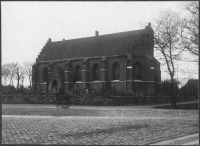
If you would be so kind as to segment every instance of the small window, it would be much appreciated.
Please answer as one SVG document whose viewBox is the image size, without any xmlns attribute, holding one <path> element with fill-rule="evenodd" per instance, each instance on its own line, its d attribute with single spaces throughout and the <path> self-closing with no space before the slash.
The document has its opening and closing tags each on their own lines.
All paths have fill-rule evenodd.
<svg viewBox="0 0 200 146">
<path fill-rule="evenodd" d="M 81 81 L 81 68 L 78 64 L 75 69 L 75 81 Z"/>
<path fill-rule="evenodd" d="M 137 61 L 134 65 L 134 79 L 137 80 L 141 80 L 141 64 L 138 62 Z"/>
<path fill-rule="evenodd" d="M 95 81 L 99 80 L 99 68 L 98 64 L 95 64 L 93 67 L 93 80 Z"/>
<path fill-rule="evenodd" d="M 118 63 L 114 63 L 112 68 L 112 72 L 113 80 L 119 80 L 120 74 L 120 67 Z"/>
</svg>

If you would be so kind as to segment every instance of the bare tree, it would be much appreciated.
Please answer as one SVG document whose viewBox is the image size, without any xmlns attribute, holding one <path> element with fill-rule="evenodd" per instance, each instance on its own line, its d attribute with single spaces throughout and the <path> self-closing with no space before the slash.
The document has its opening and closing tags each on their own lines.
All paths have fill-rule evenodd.
<svg viewBox="0 0 200 146">
<path fill-rule="evenodd" d="M 23 83 L 24 83 L 25 75 L 23 75 L 21 79 L 21 85 L 24 86 Z"/>
<path fill-rule="evenodd" d="M 10 81 L 10 85 L 13 86 L 13 82 L 14 74 L 15 74 L 18 63 L 17 63 L 11 62 L 13 63 L 8 63 L 7 65 L 9 73 L 9 76 L 8 77 Z"/>
<path fill-rule="evenodd" d="M 155 41 L 155 45 L 154 47 L 161 53 L 164 60 L 167 66 L 167 70 L 170 76 L 171 86 L 171 105 L 176 105 L 176 97 L 174 87 L 175 64 L 176 62 L 181 59 L 182 51 L 184 50 L 180 49 L 181 45 L 180 42 L 181 38 L 180 37 L 181 25 L 182 21 L 178 13 L 174 12 L 170 9 L 166 9 L 168 10 L 163 10 L 160 12 L 160 16 L 156 19 L 155 20 L 155 35 L 154 39 Z"/>
<path fill-rule="evenodd" d="M 28 78 L 30 83 L 30 89 L 32 86 L 32 65 L 35 63 L 31 62 L 25 62 L 24 65 L 24 71 Z"/>
<path fill-rule="evenodd" d="M 19 87 L 19 83 L 21 79 L 22 79 L 24 75 L 24 71 L 23 67 L 19 64 L 17 64 L 16 70 L 14 74 L 14 77 L 17 81 L 17 90 Z"/>
<path fill-rule="evenodd" d="M 3 86 L 4 85 L 5 87 L 7 80 L 7 79 L 9 76 L 9 71 L 8 64 L 4 64 L 2 67 L 2 77 L 4 80 Z"/>
<path fill-rule="evenodd" d="M 196 56 L 199 56 L 199 1 L 187 1 L 182 3 L 183 9 L 189 12 L 189 15 L 182 24 L 182 30 L 181 34 L 182 38 L 182 42 L 184 46 L 184 48 L 188 50 L 192 54 Z"/>
</svg>

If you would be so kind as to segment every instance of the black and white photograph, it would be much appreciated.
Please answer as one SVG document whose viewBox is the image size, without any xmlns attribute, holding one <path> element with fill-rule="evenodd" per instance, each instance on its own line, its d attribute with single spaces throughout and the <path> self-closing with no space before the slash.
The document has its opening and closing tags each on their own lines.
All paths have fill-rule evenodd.
<svg viewBox="0 0 200 146">
<path fill-rule="evenodd" d="M 1 90 L 2 122 L 1 127 L 2 131 L 1 145 L 108 145 L 199 145 L 199 1 L 1 1 Z"/>
</svg>

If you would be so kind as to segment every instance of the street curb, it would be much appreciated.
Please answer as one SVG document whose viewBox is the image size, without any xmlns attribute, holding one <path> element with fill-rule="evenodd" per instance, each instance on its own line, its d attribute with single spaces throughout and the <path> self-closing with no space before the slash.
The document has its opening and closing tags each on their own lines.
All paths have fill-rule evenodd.
<svg viewBox="0 0 200 146">
<path fill-rule="evenodd" d="M 167 138 L 164 138 L 160 140 L 156 140 L 151 142 L 145 143 L 143 144 L 146 145 L 156 145 L 154 144 L 159 143 L 173 139 L 175 139 L 183 137 L 192 135 L 196 134 L 200 134 L 198 133 L 191 133 L 189 134 L 180 135 L 176 136 Z M 164 144 L 167 145 L 167 144 L 168 143 Z"/>
</svg>

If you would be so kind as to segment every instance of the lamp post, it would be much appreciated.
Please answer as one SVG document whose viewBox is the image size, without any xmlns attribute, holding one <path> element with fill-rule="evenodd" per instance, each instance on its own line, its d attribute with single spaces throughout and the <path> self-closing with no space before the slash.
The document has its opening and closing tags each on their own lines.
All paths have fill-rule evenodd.
<svg viewBox="0 0 200 146">
<path fill-rule="evenodd" d="M 154 81 L 154 70 L 155 68 L 154 67 L 150 67 L 151 71 L 151 81 Z M 151 90 L 151 95 L 152 95 L 154 91 L 155 87 L 154 88 L 154 89 Z M 155 86 L 155 85 L 154 84 L 154 86 Z"/>
</svg>

